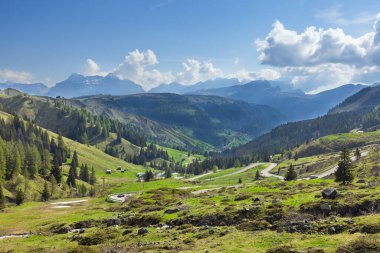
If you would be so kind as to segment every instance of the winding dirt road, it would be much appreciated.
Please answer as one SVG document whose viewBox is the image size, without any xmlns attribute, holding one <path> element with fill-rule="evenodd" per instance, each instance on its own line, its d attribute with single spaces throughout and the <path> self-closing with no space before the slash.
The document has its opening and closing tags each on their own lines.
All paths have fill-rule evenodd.
<svg viewBox="0 0 380 253">
<path fill-rule="evenodd" d="M 271 170 L 277 166 L 277 164 L 275 163 L 270 164 L 275 166 L 269 166 L 261 172 L 261 175 L 265 177 L 271 177 L 271 176 L 279 178 L 280 180 L 284 180 L 284 177 L 282 176 L 270 173 Z M 338 165 L 335 165 L 335 166 L 321 173 L 314 175 L 313 175 L 315 179 L 318 178 L 323 178 L 329 176 L 334 173 L 338 169 Z M 368 151 L 364 151 L 361 155 L 363 157 L 367 156 L 369 152 Z M 299 180 L 309 180 L 313 178 L 307 177 L 303 178 L 296 179 Z M 354 157 L 351 157 L 351 161 L 356 161 L 356 156 L 352 156 Z"/>
</svg>

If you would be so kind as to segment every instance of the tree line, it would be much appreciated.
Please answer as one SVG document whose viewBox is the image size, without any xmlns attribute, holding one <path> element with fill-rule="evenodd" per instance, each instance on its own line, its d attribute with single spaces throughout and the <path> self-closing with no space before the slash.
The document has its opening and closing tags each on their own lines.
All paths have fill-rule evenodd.
<svg viewBox="0 0 380 253">
<path fill-rule="evenodd" d="M 42 200 L 46 200 L 53 196 L 57 193 L 75 189 L 78 195 L 86 195 L 90 193 L 94 193 L 94 186 L 96 182 L 95 171 L 92 167 L 90 172 L 87 166 L 82 164 L 79 175 L 75 172 L 79 165 L 77 152 L 75 150 L 72 158 L 71 151 L 65 144 L 61 134 L 55 139 L 50 137 L 46 131 L 31 122 L 21 120 L 16 114 L 12 117 L 6 120 L 0 118 L 0 203 L 5 203 L 3 187 L 13 194 L 7 197 L 8 201 L 20 204 L 27 198 L 39 199 L 35 196 L 39 194 Z M 71 167 L 65 183 L 63 180 L 63 165 Z M 32 183 L 41 186 L 41 178 L 44 183 L 43 191 L 36 190 L 35 187 L 28 187 Z M 78 184 L 75 180 L 76 178 L 93 185 L 89 191 L 84 183 Z M 70 158 L 72 163 L 67 163 Z"/>
</svg>

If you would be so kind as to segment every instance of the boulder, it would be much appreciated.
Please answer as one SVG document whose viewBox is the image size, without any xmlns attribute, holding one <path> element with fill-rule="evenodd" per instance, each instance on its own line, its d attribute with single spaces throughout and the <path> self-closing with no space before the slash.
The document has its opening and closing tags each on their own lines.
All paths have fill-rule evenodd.
<svg viewBox="0 0 380 253">
<path fill-rule="evenodd" d="M 148 230 L 145 228 L 140 228 L 138 231 L 138 235 L 143 235 L 148 233 Z"/>
<path fill-rule="evenodd" d="M 261 200 L 261 198 L 257 197 L 252 199 L 254 203 L 255 202 L 260 202 Z"/>
<path fill-rule="evenodd" d="M 363 179 L 359 179 L 358 181 L 357 179 L 357 183 L 365 183 L 367 182 Z"/>
<path fill-rule="evenodd" d="M 320 209 L 326 211 L 330 211 L 331 209 L 331 205 L 330 205 L 327 203 L 323 203 L 320 205 Z"/>
<path fill-rule="evenodd" d="M 125 230 L 124 230 L 122 234 L 125 235 L 132 233 L 132 230 L 131 229 L 127 229 Z"/>
<path fill-rule="evenodd" d="M 279 204 L 282 202 L 280 200 L 276 198 L 277 199 L 274 199 L 272 200 L 272 204 Z"/>
<path fill-rule="evenodd" d="M 338 194 L 336 190 L 333 188 L 327 188 L 323 190 L 322 193 L 322 197 L 325 199 L 334 199 L 336 198 Z"/>
<path fill-rule="evenodd" d="M 180 210 L 177 208 L 173 208 L 175 209 L 169 209 L 165 210 L 165 213 L 168 214 L 172 214 L 177 212 Z"/>
</svg>

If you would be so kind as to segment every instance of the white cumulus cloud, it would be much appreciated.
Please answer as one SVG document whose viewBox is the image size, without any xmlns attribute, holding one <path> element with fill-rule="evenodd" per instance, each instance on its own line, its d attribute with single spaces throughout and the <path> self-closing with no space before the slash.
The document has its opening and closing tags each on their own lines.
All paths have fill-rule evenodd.
<svg viewBox="0 0 380 253">
<path fill-rule="evenodd" d="M 140 85 L 147 90 L 158 85 L 163 83 L 167 84 L 173 82 L 175 79 L 174 75 L 170 72 L 162 72 L 156 69 L 152 69 L 152 66 L 156 65 L 160 62 L 157 59 L 156 55 L 153 51 L 149 49 L 145 52 L 141 52 L 136 49 L 135 51 L 129 52 L 124 61 L 115 68 L 112 72 L 117 76 L 122 79 L 127 79 L 132 81 Z"/>
<path fill-rule="evenodd" d="M 25 83 L 29 83 L 33 82 L 34 78 L 34 77 L 31 73 L 23 71 L 17 71 L 6 69 L 2 69 L 4 70 L 0 70 L 0 80 L 3 82 Z"/>
<path fill-rule="evenodd" d="M 257 52 L 260 54 L 258 58 L 261 64 L 273 66 L 277 68 L 281 74 L 281 80 L 290 82 L 296 87 L 308 92 L 316 92 L 337 87 L 343 84 L 354 82 L 366 82 L 373 81 L 380 76 L 380 15 L 377 15 L 372 32 L 365 33 L 360 36 L 354 37 L 345 33 L 343 29 L 339 28 L 334 28 L 324 29 L 311 26 L 304 29 L 303 33 L 288 29 L 280 22 L 276 21 L 273 25 L 272 29 L 264 39 L 259 39 L 255 41 Z"/>
<path fill-rule="evenodd" d="M 100 67 L 94 60 L 89 58 L 89 59 L 86 60 L 85 70 L 84 71 L 84 75 L 89 76 L 93 76 L 98 75 L 103 76 L 107 75 L 107 72 L 102 72 Z"/>
<path fill-rule="evenodd" d="M 224 77 L 224 73 L 221 69 L 217 68 L 210 62 L 201 62 L 197 60 L 193 59 L 187 59 L 186 61 L 182 63 L 183 67 L 183 71 L 179 72 L 177 75 L 177 81 L 180 83 L 187 85 L 191 85 L 200 82 L 221 77 Z"/>
</svg>

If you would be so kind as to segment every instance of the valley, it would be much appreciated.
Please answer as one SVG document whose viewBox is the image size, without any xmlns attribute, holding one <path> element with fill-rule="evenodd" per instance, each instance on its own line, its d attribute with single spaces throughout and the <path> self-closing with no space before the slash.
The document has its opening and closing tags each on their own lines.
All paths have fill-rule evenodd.
<svg viewBox="0 0 380 253">
<path fill-rule="evenodd" d="M 190 88 L 179 84 L 170 84 L 145 92 L 131 82 L 119 80 L 116 76 L 96 77 L 73 75 L 66 80 L 40 94 L 35 90 L 44 86 L 4 85 L 0 94 L 0 252 L 254 252 L 265 253 L 380 252 L 379 236 L 380 206 L 379 192 L 380 160 L 380 145 L 379 86 L 346 85 L 313 95 L 292 89 L 282 82 L 254 81 L 244 84 L 232 79 L 202 82 Z M 84 87 L 62 96 L 67 87 L 73 90 L 75 85 Z M 99 94 L 108 85 L 114 85 L 107 95 Z M 120 91 L 122 85 L 130 86 L 130 90 Z M 28 89 L 29 94 L 12 88 Z M 168 90 L 174 93 L 161 93 Z"/>
</svg>

